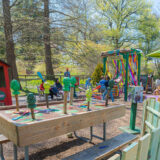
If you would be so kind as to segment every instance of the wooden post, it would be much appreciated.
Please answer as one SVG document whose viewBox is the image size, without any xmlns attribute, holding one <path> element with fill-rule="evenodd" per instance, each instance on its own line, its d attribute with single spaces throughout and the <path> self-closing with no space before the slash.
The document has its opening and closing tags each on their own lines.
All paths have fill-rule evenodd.
<svg viewBox="0 0 160 160">
<path fill-rule="evenodd" d="M 67 114 L 67 100 L 68 92 L 66 91 L 64 91 L 64 109 L 63 113 L 66 114 Z"/>
<path fill-rule="evenodd" d="M 70 92 L 70 105 L 74 104 L 73 103 L 73 97 L 74 91 L 74 87 L 71 87 Z"/>
<path fill-rule="evenodd" d="M 110 90 L 108 90 L 106 97 L 106 102 L 105 104 L 107 107 L 109 98 L 110 92 Z"/>
<path fill-rule="evenodd" d="M 90 101 L 88 101 L 87 109 L 89 112 L 90 108 Z"/>
<path fill-rule="evenodd" d="M 126 58 L 126 71 L 125 84 L 125 93 L 124 100 L 127 101 L 128 95 L 128 67 L 129 57 L 129 53 L 127 53 L 126 56 L 125 60 Z"/>
<path fill-rule="evenodd" d="M 34 108 L 31 108 L 31 114 L 33 121 L 35 119 L 34 110 Z"/>
<path fill-rule="evenodd" d="M 140 80 L 141 68 L 141 55 L 142 54 L 138 53 L 138 78 L 137 76 L 138 82 L 139 87 L 140 85 Z"/>
<path fill-rule="evenodd" d="M 18 99 L 18 95 L 15 95 L 16 103 L 16 111 L 19 112 L 19 104 Z"/>
<path fill-rule="evenodd" d="M 48 98 L 48 94 L 44 94 L 46 95 L 46 103 L 48 109 L 49 107 Z"/>
</svg>

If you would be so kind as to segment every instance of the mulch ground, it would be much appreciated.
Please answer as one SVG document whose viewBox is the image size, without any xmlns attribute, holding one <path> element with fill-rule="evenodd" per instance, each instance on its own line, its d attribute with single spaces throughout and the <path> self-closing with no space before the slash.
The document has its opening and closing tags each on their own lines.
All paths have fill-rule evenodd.
<svg viewBox="0 0 160 160">
<path fill-rule="evenodd" d="M 67 135 L 64 135 L 36 144 L 29 147 L 30 160 L 61 160 L 61 159 L 81 151 L 94 145 L 101 142 L 101 140 L 95 139 L 93 139 L 93 143 L 87 143 L 81 140 L 74 137 L 75 138 L 68 138 Z M 119 104 L 126 104 L 126 113 L 124 117 L 114 120 L 110 121 L 107 125 L 107 139 L 108 139 L 122 133 L 119 129 L 120 126 L 129 126 L 130 116 L 130 112 L 131 102 L 124 102 L 123 97 L 119 99 L 114 100 Z M 6 159 L 7 160 L 12 160 L 13 158 L 13 145 L 12 143 L 8 143 L 4 145 L 4 155 Z M 136 126 L 141 127 L 142 116 L 143 110 L 143 106 L 142 104 L 138 104 Z M 102 132 L 102 125 L 98 125 L 94 127 L 94 134 L 100 135 L 100 137 L 103 133 Z M 89 136 L 89 128 L 88 128 L 78 131 L 78 135 L 83 136 Z M 18 148 L 18 158 L 19 160 L 23 160 L 24 158 L 24 148 Z"/>
</svg>

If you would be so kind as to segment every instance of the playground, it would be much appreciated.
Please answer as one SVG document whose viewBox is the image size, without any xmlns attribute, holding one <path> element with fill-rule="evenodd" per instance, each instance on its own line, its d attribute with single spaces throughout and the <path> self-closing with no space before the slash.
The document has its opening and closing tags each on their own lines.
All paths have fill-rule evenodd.
<svg viewBox="0 0 160 160">
<path fill-rule="evenodd" d="M 40 143 L 31 145 L 29 149 L 30 155 L 30 159 L 38 160 L 41 159 L 53 159 L 57 160 L 62 159 L 78 152 L 88 148 L 94 146 L 94 145 L 102 142 L 103 141 L 95 138 L 94 138 L 92 142 L 93 143 L 87 143 L 82 140 L 76 138 L 76 137 L 69 139 L 66 134 L 61 136 L 57 137 L 41 142 Z M 126 107 L 126 111 L 125 116 L 122 117 L 118 119 L 113 120 L 108 123 L 107 124 L 106 134 L 106 138 L 109 139 L 118 135 L 119 134 L 123 132 L 117 128 L 119 128 L 119 126 L 127 126 L 130 118 L 130 107 Z M 10 142 L 6 144 L 4 144 L 4 155 L 7 160 L 9 160 L 13 159 L 13 144 Z M 137 113 L 136 126 L 141 127 L 141 121 L 143 109 L 143 105 L 141 103 L 138 107 Z M 76 111 L 69 107 L 68 110 L 69 110 L 69 114 L 76 114 L 78 109 L 79 110 L 87 111 L 86 107 L 82 108 L 77 107 L 81 104 L 85 104 L 83 102 L 76 104 L 72 105 L 78 108 Z M 18 123 L 29 123 L 31 120 L 32 122 L 31 115 L 28 115 L 28 117 L 22 118 L 14 121 L 14 122 Z M 102 135 L 103 133 L 102 128 L 102 124 L 101 124 L 94 126 L 94 134 L 98 135 Z M 80 136 L 89 137 L 89 128 L 85 128 L 87 129 L 83 129 L 79 130 L 77 134 Z M 117 104 L 116 103 L 120 104 L 121 103 L 125 104 L 126 106 L 130 106 L 130 102 L 124 102 L 124 98 L 123 97 L 113 102 L 115 103 L 110 102 L 112 106 Z M 18 116 L 15 114 L 11 114 L 13 110 L 9 110 L 7 111 L 1 111 L 8 117 L 14 118 Z M 55 109 L 55 108 L 60 110 L 55 113 L 51 112 L 56 119 L 58 113 L 57 112 L 61 111 L 62 105 L 63 104 L 61 104 L 56 107 L 54 105 L 49 107 Z M 24 152 L 23 148 L 18 148 L 19 159 L 23 159 L 24 155 Z M 40 118 L 44 117 L 46 113 L 36 113 L 35 116 L 37 117 L 38 121 L 41 121 Z M 45 111 L 45 107 L 37 107 L 37 111 L 40 109 Z M 104 106 L 100 106 L 95 108 L 96 110 L 100 108 L 104 108 Z M 38 114 L 44 114 L 44 116 L 38 116 Z M 64 114 L 59 113 L 59 115 L 64 116 Z M 21 110 L 24 111 L 23 107 Z M 28 121 L 25 120 L 27 119 Z"/>
<path fill-rule="evenodd" d="M 2 0 L 0 4 L 0 120 L 0 160 L 160 160 L 160 45 L 160 0 L 57 0 Z"/>
<path fill-rule="evenodd" d="M 156 95 L 147 93 L 143 88 L 149 89 L 149 80 L 144 88 L 140 78 L 141 66 L 141 61 L 142 51 L 136 49 L 124 50 L 103 51 L 101 55 L 103 63 L 103 73 L 106 78 L 102 77 L 96 85 L 92 86 L 91 77 L 86 80 L 85 86 L 80 86 L 79 78 L 71 77 L 67 68 L 66 75 L 63 79 L 63 89 L 57 78 L 55 84 L 62 88 L 54 96 L 61 96 L 60 100 L 56 99 L 52 99 L 52 91 L 55 91 L 55 86 L 51 86 L 50 81 L 44 79 L 43 75 L 39 72 L 36 73 L 42 81 L 40 85 L 39 96 L 32 92 L 26 94 L 24 104 L 19 100 L 21 90 L 20 83 L 16 80 L 9 81 L 7 69 L 9 65 L 0 60 L 1 64 L 4 68 L 1 72 L 2 76 L 4 71 L 3 86 L 8 83 L 7 87 L 3 87 L 1 91 L 1 104 L 5 104 L 0 109 L 0 130 L 3 135 L 1 135 L 1 158 L 9 160 L 14 158 L 14 160 L 21 159 L 29 160 L 30 159 L 56 159 L 73 160 L 79 159 L 90 160 L 95 159 L 128 160 L 132 160 L 131 156 L 134 156 L 133 160 L 149 160 L 151 159 L 158 160 L 159 156 L 160 143 L 159 138 L 160 133 L 159 124 L 159 116 L 160 106 L 158 92 Z M 43 100 L 40 100 L 42 95 Z M 154 56 L 152 54 L 148 56 Z M 37 101 L 36 98 L 40 99 Z"/>
</svg>

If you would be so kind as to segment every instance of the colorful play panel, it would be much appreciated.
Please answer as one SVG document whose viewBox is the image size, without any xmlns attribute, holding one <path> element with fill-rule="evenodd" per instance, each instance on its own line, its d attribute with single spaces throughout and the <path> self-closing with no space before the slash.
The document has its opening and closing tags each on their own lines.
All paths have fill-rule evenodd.
<svg viewBox="0 0 160 160">
<path fill-rule="evenodd" d="M 51 105 L 49 108 L 49 109 L 45 106 L 37 107 L 34 109 L 34 113 L 36 118 L 34 121 L 31 117 L 30 109 L 27 108 L 23 109 L 22 108 L 20 112 L 15 112 L 15 110 L 14 109 L 10 110 L 6 110 L 0 111 L 0 115 L 1 114 L 6 117 L 13 121 L 13 123 L 26 124 L 33 122 L 46 120 L 52 118 L 56 118 L 66 116 L 66 114 L 63 114 L 63 104 L 57 104 L 55 105 Z M 68 110 L 68 115 L 75 115 L 82 112 L 86 112 L 87 110 L 87 102 L 79 101 L 81 102 L 77 102 L 72 105 L 70 105 L 69 102 L 67 106 Z M 91 104 L 90 111 L 94 111 L 107 108 L 106 107 L 104 101 L 92 100 Z M 118 105 L 115 103 L 111 104 L 114 105 Z"/>
</svg>

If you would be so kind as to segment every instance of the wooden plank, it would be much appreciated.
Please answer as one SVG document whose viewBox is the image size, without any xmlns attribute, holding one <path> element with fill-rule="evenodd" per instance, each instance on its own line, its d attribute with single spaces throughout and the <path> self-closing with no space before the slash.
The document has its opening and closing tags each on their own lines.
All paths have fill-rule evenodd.
<svg viewBox="0 0 160 160">
<path fill-rule="evenodd" d="M 151 131 L 155 129 L 154 127 L 150 122 L 146 121 L 145 122 L 146 126 L 150 129 L 149 132 L 150 134 L 150 130 Z"/>
<path fill-rule="evenodd" d="M 153 119 L 152 124 L 156 129 L 158 126 L 158 122 L 159 116 L 157 116 L 160 115 L 159 112 L 159 109 L 156 102 L 156 98 L 154 101 L 154 107 L 153 108 L 155 112 L 158 112 L 158 114 L 159 115 L 154 114 L 153 112 Z"/>
<path fill-rule="evenodd" d="M 135 142 L 133 143 L 122 151 L 122 160 L 136 160 L 138 148 L 138 144 L 139 143 Z"/>
<path fill-rule="evenodd" d="M 109 158 L 108 160 L 120 160 L 120 155 L 119 154 L 115 154 L 115 155 Z"/>
<path fill-rule="evenodd" d="M 156 100 L 155 110 L 160 113 L 160 103 L 157 101 Z M 159 128 L 160 126 L 160 115 L 157 119 L 157 126 L 154 127 Z"/>
<path fill-rule="evenodd" d="M 18 144 L 18 140 L 17 127 L 10 121 L 11 120 L 5 117 L 1 114 L 0 115 L 0 133 L 7 137 L 7 138 L 13 142 L 13 143 Z"/>
<path fill-rule="evenodd" d="M 138 137 L 132 134 L 127 133 L 123 133 L 119 135 L 108 140 L 104 142 L 89 148 L 80 152 L 65 158 L 62 160 L 93 160 L 93 159 L 97 160 L 101 160 L 101 159 L 106 157 L 112 154 L 126 145 L 130 143 L 136 139 Z"/>
<path fill-rule="evenodd" d="M 149 146 L 150 144 L 151 134 L 146 134 L 146 135 L 140 138 L 138 144 L 138 149 L 137 160 L 147 160 L 148 156 Z"/>
<path fill-rule="evenodd" d="M 160 160 L 160 140 L 159 142 L 157 153 L 158 151 L 157 156 L 157 158 L 155 159 Z"/>
<path fill-rule="evenodd" d="M 158 129 L 153 130 L 151 134 L 151 138 L 150 151 L 149 155 L 150 159 L 151 160 L 158 160 L 156 158 L 158 150 L 160 135 L 160 128 L 156 128 Z"/>
<path fill-rule="evenodd" d="M 55 118 L 47 120 L 44 120 L 40 122 L 33 122 L 29 124 L 25 124 L 23 125 L 17 126 L 18 130 L 19 141 L 18 146 L 24 146 L 37 143 L 41 141 L 47 140 L 47 139 L 62 135 L 68 133 L 81 129 L 91 126 L 92 126 L 118 118 L 119 118 L 125 115 L 125 105 L 118 105 L 116 106 L 108 107 L 105 109 L 80 113 L 78 113 L 74 115 L 67 115 L 63 117 L 59 118 Z"/>
<path fill-rule="evenodd" d="M 153 117 L 154 117 L 153 113 L 149 111 L 148 121 L 153 127 Z M 156 100 L 153 98 L 148 99 L 150 100 L 149 105 L 150 108 L 153 109 L 154 109 L 155 103 Z M 150 130 L 150 134 L 152 130 L 149 128 Z"/>
<path fill-rule="evenodd" d="M 145 133 L 146 127 L 146 123 L 145 122 L 147 118 L 147 109 L 146 109 L 148 105 L 148 100 L 145 100 L 143 104 L 143 117 L 142 124 L 141 135 L 142 137 Z"/>
</svg>

